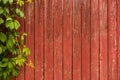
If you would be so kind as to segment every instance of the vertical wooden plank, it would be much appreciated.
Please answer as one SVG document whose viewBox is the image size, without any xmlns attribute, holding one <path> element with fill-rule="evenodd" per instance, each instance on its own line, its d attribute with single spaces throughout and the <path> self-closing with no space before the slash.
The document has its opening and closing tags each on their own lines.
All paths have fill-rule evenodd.
<svg viewBox="0 0 120 80">
<path fill-rule="evenodd" d="M 82 80 L 90 80 L 90 70 L 91 72 L 90 67 L 90 39 L 91 35 L 90 24 L 90 0 L 82 0 Z"/>
<path fill-rule="evenodd" d="M 107 43 L 107 39 L 108 41 L 107 36 L 107 0 L 99 0 L 99 5 L 100 19 L 100 80 L 108 80 L 108 57 L 107 46 L 108 48 Z"/>
<path fill-rule="evenodd" d="M 117 38 L 118 50 L 118 80 L 120 80 L 120 0 L 117 0 Z"/>
<path fill-rule="evenodd" d="M 53 80 L 53 76 L 54 78 L 53 73 L 54 75 L 53 70 L 53 10 L 52 3 L 53 5 L 53 0 L 44 0 L 45 2 L 45 79 L 43 80 Z"/>
<path fill-rule="evenodd" d="M 44 0 L 35 0 L 35 80 L 43 80 L 44 76 L 43 75 L 43 69 L 44 71 L 43 66 L 43 53 L 44 55 L 43 50 L 44 45 L 43 47 L 44 41 L 43 42 L 44 36 L 44 30 L 43 32 L 44 24 Z"/>
<path fill-rule="evenodd" d="M 63 14 L 62 10 L 63 12 L 62 7 L 62 0 L 54 0 L 54 80 L 62 80 L 62 26 L 63 28 L 62 23 L 62 12 Z"/>
<path fill-rule="evenodd" d="M 117 80 L 117 56 L 116 52 L 117 48 L 116 37 L 116 0 L 108 0 L 108 46 L 109 60 L 109 80 Z"/>
<path fill-rule="evenodd" d="M 100 1 L 96 0 L 92 0 L 91 3 L 91 80 L 99 80 L 99 6 L 98 2 Z"/>
<path fill-rule="evenodd" d="M 63 21 L 63 64 L 64 62 L 63 66 L 64 70 L 63 68 L 63 80 L 72 80 L 72 0 L 63 0 L 63 11 L 64 9 L 63 13 L 64 11 L 63 16 L 64 20 Z"/>
<path fill-rule="evenodd" d="M 34 24 L 34 1 L 30 4 L 26 4 L 25 7 L 26 18 L 25 21 L 25 30 L 28 35 L 26 39 L 26 45 L 30 48 L 31 52 L 31 54 L 28 59 L 29 61 L 30 59 L 33 63 L 34 65 L 34 30 L 35 32 L 34 27 L 35 29 Z M 26 66 L 25 70 L 26 68 L 25 73 L 25 80 L 34 80 L 34 69 L 26 65 Z"/>
<path fill-rule="evenodd" d="M 25 67 L 22 67 L 20 70 L 20 74 L 17 78 L 16 76 L 16 80 L 24 80 L 25 76 Z M 20 34 L 24 33 L 25 31 L 25 25 L 24 27 L 25 23 L 25 20 L 21 19 L 17 19 L 20 21 L 21 26 L 19 32 L 20 30 Z M 24 10 L 24 6 L 22 9 Z"/>
<path fill-rule="evenodd" d="M 79 0 L 73 0 L 73 80 L 81 80 L 81 28 L 82 30 L 81 21 L 81 1 Z"/>
</svg>

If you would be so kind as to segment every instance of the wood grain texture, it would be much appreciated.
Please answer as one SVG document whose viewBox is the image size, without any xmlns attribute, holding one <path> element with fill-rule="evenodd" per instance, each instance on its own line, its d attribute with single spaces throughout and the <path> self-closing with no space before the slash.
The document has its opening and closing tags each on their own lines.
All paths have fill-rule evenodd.
<svg viewBox="0 0 120 80">
<path fill-rule="evenodd" d="M 118 80 L 120 80 L 120 0 L 117 0 L 117 40 L 118 52 L 117 51 L 118 55 L 117 59 L 118 57 L 118 67 L 117 65 L 118 69 Z"/>
<path fill-rule="evenodd" d="M 100 20 L 100 80 L 108 80 L 108 47 L 107 42 L 108 44 L 107 30 L 108 27 L 107 22 L 107 0 L 99 0 L 99 6 Z"/>
<path fill-rule="evenodd" d="M 99 80 L 99 51 L 100 47 L 99 49 L 100 44 L 99 46 L 100 41 L 99 38 L 100 32 L 100 28 L 99 24 L 100 26 L 99 21 L 100 21 L 99 18 L 99 0 L 92 0 L 91 3 L 91 80 Z"/>
<path fill-rule="evenodd" d="M 31 54 L 29 57 L 35 65 L 35 69 L 25 66 L 26 67 L 21 70 L 22 74 L 15 80 L 119 80 L 120 78 L 120 26 L 119 28 L 120 22 L 120 1 L 118 0 L 35 0 L 30 4 L 25 4 L 25 9 L 26 17 L 25 24 L 23 20 L 21 22 L 23 27 L 24 25 L 25 29 L 25 30 L 28 34 L 27 38 L 26 39 L 26 43 L 31 50 Z M 24 31 L 24 28 L 22 28 L 21 31 Z"/>
<path fill-rule="evenodd" d="M 53 64 L 54 66 L 53 61 L 53 55 L 54 57 L 53 52 L 53 47 L 54 49 L 53 44 L 53 37 L 54 39 L 53 32 L 53 0 L 44 0 L 45 2 L 45 23 L 44 32 L 45 36 L 44 34 L 45 38 L 44 41 L 45 39 L 45 52 L 44 50 L 45 54 L 44 53 L 45 57 L 45 64 L 44 62 L 45 70 L 45 76 L 44 80 L 53 80 L 54 76 L 53 73 L 54 75 L 53 70 L 54 67 Z"/>
<path fill-rule="evenodd" d="M 33 1 L 31 4 L 26 4 L 25 6 L 25 10 L 26 14 L 24 15 L 26 15 L 25 24 L 25 31 L 28 35 L 26 39 L 26 45 L 30 48 L 31 52 L 31 54 L 28 58 L 28 63 L 30 59 L 34 65 L 34 56 L 35 58 L 34 53 L 35 55 L 34 50 L 35 50 L 34 43 L 34 39 L 35 35 L 34 37 L 35 33 L 34 35 L 35 31 L 35 28 L 34 23 L 35 25 L 34 14 L 35 16 L 34 11 L 34 0 Z M 34 80 L 34 76 L 35 78 L 34 73 L 34 69 L 26 65 L 25 70 L 25 80 Z"/>
<path fill-rule="evenodd" d="M 44 0 L 36 0 L 35 3 L 35 80 L 43 80 L 44 78 L 44 73 L 43 75 L 44 71 L 44 66 L 43 68 L 44 62 L 43 63 L 44 55 L 43 57 L 44 54 L 44 50 L 43 52 L 44 46 Z"/>
<path fill-rule="evenodd" d="M 63 20 L 64 18 L 63 23 L 63 80 L 72 80 L 72 0 L 63 0 Z"/>
<path fill-rule="evenodd" d="M 90 64 L 91 59 L 90 61 L 90 56 L 91 52 L 90 51 L 90 47 L 91 43 L 89 42 L 91 42 L 90 37 L 91 39 L 91 32 L 90 28 L 91 30 L 90 19 L 90 0 L 83 0 L 82 5 L 82 80 L 90 80 L 91 75 L 90 77 L 91 66 L 90 68 L 91 65 Z"/>
<path fill-rule="evenodd" d="M 62 49 L 63 51 L 62 46 L 63 46 L 62 43 L 63 42 L 62 39 L 63 36 L 61 35 L 63 34 L 62 31 L 63 31 L 62 28 L 63 27 L 62 22 L 63 17 L 62 16 L 63 13 L 62 10 L 63 12 L 62 5 L 63 7 L 62 0 L 53 0 L 54 2 L 53 12 L 54 14 L 54 80 L 62 80 L 62 74 L 63 76 L 62 72 L 62 68 L 63 70 L 62 65 L 62 55 L 63 57 L 62 53 Z"/>
<path fill-rule="evenodd" d="M 82 43 L 81 39 L 82 41 L 81 36 L 82 35 L 81 32 L 82 34 L 81 30 L 82 32 L 81 28 L 82 30 L 81 26 L 82 22 L 81 24 L 81 3 L 80 5 L 81 1 L 79 0 L 73 0 L 73 80 L 81 80 L 81 43 Z"/>
<path fill-rule="evenodd" d="M 117 17 L 116 12 L 116 0 L 108 0 L 108 46 L 109 60 L 109 80 L 117 80 L 117 48 L 116 33 L 116 24 L 117 26 L 116 21 L 116 15 Z"/>
</svg>

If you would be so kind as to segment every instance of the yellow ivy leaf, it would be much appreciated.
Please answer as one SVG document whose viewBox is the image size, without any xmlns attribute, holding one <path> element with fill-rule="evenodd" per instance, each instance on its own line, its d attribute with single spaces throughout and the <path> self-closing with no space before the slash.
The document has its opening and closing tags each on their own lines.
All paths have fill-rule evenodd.
<svg viewBox="0 0 120 80">
<path fill-rule="evenodd" d="M 29 63 L 26 63 L 26 65 L 32 68 L 36 68 L 35 67 L 31 60 L 30 59 Z"/>
<path fill-rule="evenodd" d="M 33 1 L 31 0 L 27 0 L 27 2 L 31 3 Z"/>
<path fill-rule="evenodd" d="M 21 6 L 25 5 L 24 4 L 24 1 L 22 0 L 17 0 L 17 4 Z"/>
</svg>

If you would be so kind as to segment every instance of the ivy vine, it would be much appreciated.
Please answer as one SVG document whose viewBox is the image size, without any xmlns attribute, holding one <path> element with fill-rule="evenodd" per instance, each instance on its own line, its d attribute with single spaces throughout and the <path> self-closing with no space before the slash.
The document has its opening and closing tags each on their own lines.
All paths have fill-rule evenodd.
<svg viewBox="0 0 120 80">
<path fill-rule="evenodd" d="M 24 11 L 20 8 L 23 6 L 24 6 L 25 2 L 31 2 L 31 0 L 25 0 L 27 1 L 23 0 L 0 0 L 0 80 L 9 80 L 12 78 L 10 77 L 15 77 L 19 75 L 20 71 L 20 69 L 25 63 L 27 64 L 27 59 L 28 61 L 27 57 L 30 55 L 30 51 L 29 49 L 25 44 L 25 38 L 27 34 L 25 33 L 20 34 L 19 30 L 20 26 L 20 22 L 16 19 L 19 18 L 25 19 Z M 29 63 L 28 63 L 29 65 L 33 66 L 31 62 Z"/>
</svg>

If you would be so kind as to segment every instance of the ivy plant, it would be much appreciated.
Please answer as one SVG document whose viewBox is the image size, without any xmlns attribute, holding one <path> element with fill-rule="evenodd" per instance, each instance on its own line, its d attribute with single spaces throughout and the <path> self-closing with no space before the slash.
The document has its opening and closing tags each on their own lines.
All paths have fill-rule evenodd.
<svg viewBox="0 0 120 80">
<path fill-rule="evenodd" d="M 9 80 L 12 78 L 10 77 L 15 77 L 19 75 L 20 71 L 20 69 L 26 62 L 26 65 L 28 60 L 27 58 L 30 54 L 30 50 L 29 49 L 25 44 L 25 38 L 27 34 L 26 33 L 22 33 L 22 35 L 19 31 L 20 26 L 20 22 L 16 19 L 19 18 L 25 19 L 24 11 L 20 8 L 27 2 L 31 2 L 31 0 L 25 0 L 27 1 L 23 0 L 0 0 L 0 80 Z M 30 65 L 31 65 L 31 61 L 30 63 L 27 63 Z"/>
</svg>

